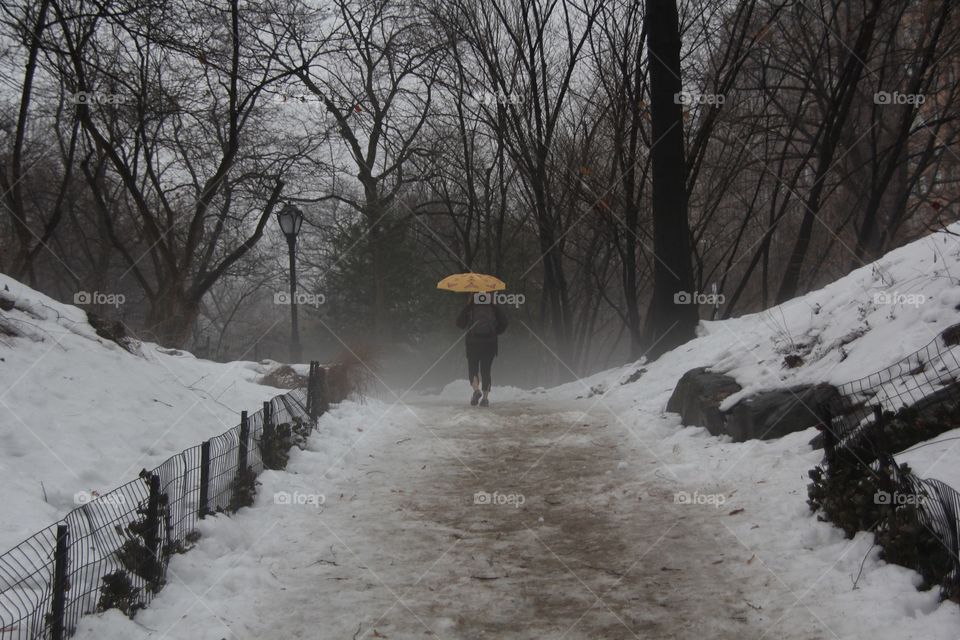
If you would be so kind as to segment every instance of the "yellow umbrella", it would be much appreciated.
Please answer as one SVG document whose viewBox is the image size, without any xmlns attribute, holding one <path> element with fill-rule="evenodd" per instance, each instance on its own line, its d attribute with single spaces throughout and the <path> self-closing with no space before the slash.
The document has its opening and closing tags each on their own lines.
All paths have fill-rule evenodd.
<svg viewBox="0 0 960 640">
<path fill-rule="evenodd" d="M 446 290 L 456 292 L 484 292 L 497 291 L 506 289 L 506 284 L 501 280 L 493 276 L 479 273 L 468 272 L 468 273 L 454 274 L 446 277 L 437 284 L 438 289 Z"/>
</svg>

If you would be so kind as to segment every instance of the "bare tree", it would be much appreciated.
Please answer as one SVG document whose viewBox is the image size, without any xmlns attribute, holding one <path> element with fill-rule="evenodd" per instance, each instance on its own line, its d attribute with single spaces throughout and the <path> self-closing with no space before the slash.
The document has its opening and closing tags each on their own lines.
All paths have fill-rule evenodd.
<svg viewBox="0 0 960 640">
<path fill-rule="evenodd" d="M 180 346 L 187 340 L 204 294 L 258 242 L 283 188 L 283 175 L 311 145 L 268 128 L 263 92 L 286 75 L 260 60 L 270 60 L 270 51 L 263 52 L 258 30 L 270 28 L 269 16 L 243 11 L 235 0 L 224 9 L 160 3 L 132 8 L 102 4 L 98 12 L 87 12 L 84 4 L 54 6 L 62 27 L 60 49 L 76 91 L 91 97 L 76 106 L 83 130 L 98 151 L 98 157 L 84 165 L 85 176 L 96 197 L 110 240 L 150 302 L 147 330 L 160 341 Z M 122 184 L 127 204 L 112 198 L 112 182 Z M 187 22 L 186 13 L 198 28 L 187 37 L 178 26 Z M 101 95 L 117 96 L 103 105 Z"/>
<path fill-rule="evenodd" d="M 385 0 L 336 0 L 330 36 L 320 39 L 308 28 L 291 34 L 279 59 L 321 103 L 334 121 L 350 167 L 338 162 L 341 153 L 331 160 L 345 173 L 355 176 L 363 191 L 359 200 L 344 191 L 333 194 L 356 209 L 364 220 L 368 236 L 363 248 L 370 254 L 374 297 L 370 306 L 378 339 L 386 338 L 389 302 L 384 279 L 388 265 L 383 262 L 389 217 L 402 188 L 413 178 L 405 172 L 409 159 L 422 152 L 418 144 L 419 134 L 430 113 L 437 70 L 436 50 L 415 4 Z"/>
</svg>

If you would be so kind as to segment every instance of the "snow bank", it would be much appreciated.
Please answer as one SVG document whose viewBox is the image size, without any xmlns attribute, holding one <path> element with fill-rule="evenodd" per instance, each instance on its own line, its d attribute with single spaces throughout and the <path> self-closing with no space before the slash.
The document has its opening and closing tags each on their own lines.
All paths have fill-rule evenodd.
<svg viewBox="0 0 960 640">
<path fill-rule="evenodd" d="M 661 464 L 650 473 L 685 495 L 725 496 L 718 514 L 730 531 L 770 572 L 772 581 L 786 585 L 796 594 L 799 619 L 821 618 L 810 632 L 828 630 L 843 638 L 861 637 L 865 618 L 870 621 L 871 637 L 892 639 L 906 637 L 956 639 L 960 610 L 953 602 L 938 603 L 938 591 L 918 592 L 919 574 L 881 561 L 872 534 L 863 533 L 848 541 L 836 527 L 818 520 L 806 505 L 807 472 L 821 461 L 822 453 L 809 448 L 816 429 L 790 435 L 777 441 L 733 443 L 697 427 L 682 428 L 678 417 L 663 410 L 680 376 L 700 365 L 733 376 L 744 389 L 726 400 L 724 408 L 758 391 L 824 381 L 839 385 L 885 367 L 929 343 L 945 328 L 960 321 L 960 244 L 957 237 L 941 232 L 907 245 L 829 285 L 764 312 L 725 321 L 701 323 L 699 337 L 650 363 L 633 363 L 551 389 L 547 398 L 580 397 L 587 410 L 610 412 L 628 444 L 655 454 Z M 960 490 L 960 430 L 945 433 L 896 457 L 924 477 L 937 478 Z M 804 363 L 792 369 L 783 364 L 786 354 L 800 355 Z M 752 604 L 763 607 L 764 594 L 756 594 Z M 641 369 L 646 369 L 634 383 L 625 382 Z M 953 225 L 949 230 L 960 234 L 960 225 Z M 789 635 L 784 628 L 772 636 Z"/>
<path fill-rule="evenodd" d="M 356 495 L 330 492 L 342 473 L 364 463 L 371 440 L 392 441 L 415 430 L 416 417 L 398 405 L 368 399 L 363 405 L 347 400 L 321 416 L 317 430 L 309 438 L 306 450 L 293 449 L 287 469 L 282 472 L 266 471 L 258 478 L 259 485 L 254 505 L 232 515 L 208 517 L 200 523 L 201 541 L 188 553 L 174 556 L 169 564 L 168 583 L 147 609 L 137 613 L 135 622 L 115 610 L 81 618 L 77 629 L 76 640 L 145 640 L 149 638 L 189 638 L 193 640 L 216 640 L 252 637 L 275 638 L 301 637 L 288 633 L 284 622 L 295 626 L 302 613 L 284 592 L 288 586 L 282 578 L 303 569 L 305 564 L 352 564 L 353 558 L 335 532 L 342 530 L 335 518 L 373 518 Z M 275 616 L 284 621 L 264 635 L 248 628 L 251 609 L 263 602 L 281 601 L 288 611 Z M 342 584 L 328 579 L 312 585 L 309 593 L 300 592 L 302 596 L 328 605 L 342 596 Z M 363 549 L 364 541 L 350 538 L 348 549 Z M 333 527 L 322 517 L 329 509 L 333 514 Z M 358 611 L 346 610 L 343 615 L 358 616 Z M 315 544 L 318 538 L 330 538 L 325 544 Z"/>
<path fill-rule="evenodd" d="M 5 551 L 33 532 L 52 523 L 74 507 L 76 493 L 103 493 L 133 478 L 143 468 L 153 468 L 173 454 L 238 424 L 240 410 L 253 410 L 283 390 L 256 384 L 271 366 L 252 362 L 213 363 L 179 350 L 169 350 L 152 343 L 141 343 L 130 352 L 96 334 L 82 309 L 56 301 L 0 273 L 0 293 L 5 300 L 13 300 L 15 308 L 2 312 L 2 321 L 18 335 L 0 335 L 0 519 L 0 551 Z"/>
</svg>

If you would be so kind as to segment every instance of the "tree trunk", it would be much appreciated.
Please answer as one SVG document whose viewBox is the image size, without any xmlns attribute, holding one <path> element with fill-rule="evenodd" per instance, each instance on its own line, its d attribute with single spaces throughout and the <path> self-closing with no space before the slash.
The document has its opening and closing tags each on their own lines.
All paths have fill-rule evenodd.
<svg viewBox="0 0 960 640">
<path fill-rule="evenodd" d="M 29 270 L 32 259 L 35 255 L 30 246 L 35 236 L 29 226 L 23 194 L 23 179 L 25 175 L 23 164 L 24 149 L 34 80 L 40 48 L 40 37 L 44 28 L 49 1 L 43 0 L 40 4 L 31 35 L 29 48 L 23 76 L 23 85 L 21 91 L 17 123 L 14 135 L 14 140 L 10 154 L 9 168 L 5 166 L 0 174 L 0 186 L 2 186 L 11 223 L 19 244 L 16 256 L 10 264 L 4 264 L 0 260 L 0 267 L 8 270 L 22 279 Z"/>
<path fill-rule="evenodd" d="M 200 308 L 200 300 L 187 293 L 182 285 L 177 283 L 170 283 L 164 285 L 151 302 L 151 306 L 147 318 L 147 327 L 152 339 L 164 346 L 176 348 L 183 348 L 190 336 Z"/>
<path fill-rule="evenodd" d="M 647 0 L 645 22 L 648 41 L 652 130 L 652 198 L 655 264 L 654 269 L 654 288 L 645 328 L 648 357 L 654 358 L 694 337 L 698 319 L 698 310 L 692 298 L 685 304 L 676 304 L 685 292 L 689 298 L 694 293 L 690 255 L 691 251 L 685 179 L 686 171 L 684 153 L 682 108 L 674 96 L 681 91 L 679 18 L 675 0 Z"/>
<path fill-rule="evenodd" d="M 372 175 L 361 173 L 360 178 L 364 188 L 364 202 L 363 213 L 368 229 L 368 240 L 367 247 L 371 255 L 370 275 L 373 292 L 370 311 L 373 322 L 373 336 L 376 343 L 383 344 L 391 338 L 387 333 L 387 305 L 385 285 L 384 242 L 383 228 L 385 213 L 389 205 L 380 199 L 380 184 Z"/>
</svg>

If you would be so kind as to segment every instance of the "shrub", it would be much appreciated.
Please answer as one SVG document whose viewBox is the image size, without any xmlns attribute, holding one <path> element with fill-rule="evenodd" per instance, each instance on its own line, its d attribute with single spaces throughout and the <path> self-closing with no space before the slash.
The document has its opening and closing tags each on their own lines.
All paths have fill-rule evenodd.
<svg viewBox="0 0 960 640">
<path fill-rule="evenodd" d="M 312 428 L 309 423 L 305 423 L 301 417 L 297 416 L 293 418 L 292 422 L 279 424 L 269 432 L 265 430 L 259 442 L 261 457 L 265 468 L 273 470 L 281 470 L 285 469 L 289 460 L 289 451 L 294 445 L 303 450 L 311 433 Z"/>
<path fill-rule="evenodd" d="M 146 607 L 140 597 L 140 589 L 135 587 L 126 572 L 119 570 L 103 576 L 97 608 L 97 612 L 103 612 L 109 609 L 118 609 L 132 619 L 137 611 Z"/>
<path fill-rule="evenodd" d="M 162 586 L 164 581 L 163 574 L 163 566 L 161 562 L 147 547 L 140 539 L 132 537 L 125 541 L 117 553 L 118 558 L 125 569 L 146 581 L 148 591 L 157 592 Z"/>
<path fill-rule="evenodd" d="M 872 531 L 885 561 L 916 570 L 924 579 L 919 589 L 926 590 L 938 585 L 944 597 L 955 598 L 959 595 L 957 585 L 950 581 L 955 562 L 949 550 L 937 534 L 924 524 L 922 500 L 928 497 L 915 481 L 908 464 L 899 464 L 895 469 L 882 464 L 875 471 L 853 459 L 847 451 L 837 451 L 837 456 L 828 467 L 818 466 L 809 472 L 812 482 L 808 487 L 808 503 L 821 521 L 831 522 L 842 529 L 849 539 L 858 531 Z M 877 500 L 877 492 L 885 492 L 890 496 L 911 496 L 911 501 Z"/>
<path fill-rule="evenodd" d="M 882 517 L 882 505 L 876 504 L 875 496 L 880 487 L 877 477 L 861 464 L 844 461 L 843 463 L 816 467 L 808 473 L 813 482 L 808 487 L 808 504 L 813 512 L 820 512 L 819 518 L 823 521 L 829 521 L 842 529 L 849 539 L 858 531 L 872 529 Z"/>
<path fill-rule="evenodd" d="M 256 494 L 257 474 L 248 467 L 243 472 L 239 473 L 233 482 L 231 498 L 226 510 L 229 512 L 235 512 L 244 507 L 252 506 Z"/>
</svg>

